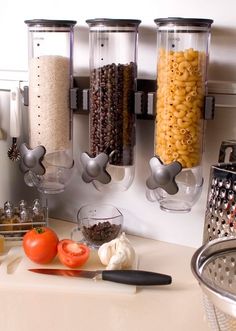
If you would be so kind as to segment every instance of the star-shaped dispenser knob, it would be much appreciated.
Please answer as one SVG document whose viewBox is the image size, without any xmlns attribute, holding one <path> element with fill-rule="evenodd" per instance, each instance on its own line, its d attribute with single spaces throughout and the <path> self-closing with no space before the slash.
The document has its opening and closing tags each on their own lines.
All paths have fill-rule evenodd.
<svg viewBox="0 0 236 331">
<path fill-rule="evenodd" d="M 108 162 L 109 156 L 105 153 L 101 153 L 95 157 L 90 157 L 85 151 L 81 156 L 81 160 L 83 168 L 82 179 L 87 183 L 92 182 L 90 181 L 96 180 L 102 183 L 103 184 L 107 184 L 111 181 L 111 177 L 107 171 L 106 170 L 106 166 Z"/>
<path fill-rule="evenodd" d="M 151 190 L 153 190 L 157 188 L 161 188 L 167 192 L 168 194 L 173 195 L 177 193 L 179 189 L 176 183 L 175 178 L 182 169 L 182 165 L 177 161 L 175 161 L 169 164 L 165 165 L 164 165 L 158 157 L 154 156 L 150 161 L 151 172 L 151 176 L 147 179 L 146 183 L 147 187 Z"/>
<path fill-rule="evenodd" d="M 30 170 L 31 171 L 35 174 L 38 175 L 44 175 L 45 171 L 45 169 L 42 163 L 43 158 L 46 152 L 46 150 L 44 146 L 38 146 L 33 149 L 28 148 L 25 144 L 21 144 L 20 149 L 21 159 L 20 168 L 23 173 L 25 173 Z"/>
</svg>

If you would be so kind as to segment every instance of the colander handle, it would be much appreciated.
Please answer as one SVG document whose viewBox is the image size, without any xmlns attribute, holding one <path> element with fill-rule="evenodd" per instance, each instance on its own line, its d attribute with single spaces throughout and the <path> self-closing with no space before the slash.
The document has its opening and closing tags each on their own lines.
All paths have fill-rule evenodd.
<svg viewBox="0 0 236 331">
<path fill-rule="evenodd" d="M 236 162 L 236 140 L 225 140 L 227 141 L 222 141 L 220 148 L 218 162 L 222 163 L 229 162 Z M 229 160 L 225 160 L 226 156 L 226 150 L 229 148 L 231 148 L 231 151 L 229 155 Z"/>
</svg>

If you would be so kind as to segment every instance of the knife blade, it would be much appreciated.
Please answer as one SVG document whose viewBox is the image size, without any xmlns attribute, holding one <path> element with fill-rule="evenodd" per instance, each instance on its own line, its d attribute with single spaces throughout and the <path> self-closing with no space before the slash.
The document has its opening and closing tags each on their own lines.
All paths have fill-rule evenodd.
<svg viewBox="0 0 236 331">
<path fill-rule="evenodd" d="M 164 274 L 146 271 L 140 270 L 97 270 L 93 271 L 87 270 L 58 269 L 41 268 L 35 268 L 31 269 L 28 269 L 29 271 L 42 274 L 51 275 L 73 277 L 78 277 L 94 279 L 95 280 L 100 279 L 113 282 L 119 283 L 139 286 L 162 285 L 167 285 L 172 283 L 172 277 L 168 275 Z"/>
</svg>

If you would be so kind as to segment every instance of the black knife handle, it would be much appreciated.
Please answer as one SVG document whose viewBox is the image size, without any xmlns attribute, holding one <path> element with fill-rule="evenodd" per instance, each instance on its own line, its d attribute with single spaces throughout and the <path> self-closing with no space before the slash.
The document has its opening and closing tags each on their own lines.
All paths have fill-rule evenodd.
<svg viewBox="0 0 236 331">
<path fill-rule="evenodd" d="M 163 274 L 158 273 L 139 270 L 103 270 L 102 273 L 102 279 L 105 280 L 120 283 L 132 285 L 142 286 L 151 285 L 166 285 L 171 284 L 172 280 L 171 276 Z"/>
</svg>

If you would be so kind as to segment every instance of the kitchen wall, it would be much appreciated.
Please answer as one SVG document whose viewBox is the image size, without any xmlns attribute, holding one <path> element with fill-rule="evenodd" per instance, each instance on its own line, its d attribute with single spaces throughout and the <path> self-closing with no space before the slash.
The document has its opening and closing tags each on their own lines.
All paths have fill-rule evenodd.
<svg viewBox="0 0 236 331">
<path fill-rule="evenodd" d="M 217 95 L 217 104 L 214 120 L 207 123 L 205 139 L 204 170 L 205 183 L 201 197 L 190 213 L 186 214 L 167 213 L 160 210 L 158 204 L 149 202 L 145 196 L 145 182 L 149 174 L 149 167 L 148 163 L 153 154 L 153 138 L 154 126 L 152 120 L 137 120 L 136 173 L 134 183 L 128 191 L 120 193 L 109 194 L 102 194 L 95 190 L 92 184 L 83 183 L 80 176 L 79 161 L 79 153 L 88 149 L 88 116 L 74 114 L 74 158 L 77 166 L 72 183 L 63 194 L 49 196 L 50 216 L 75 221 L 78 208 L 85 203 L 96 201 L 112 203 L 123 211 L 125 218 L 125 228 L 127 232 L 165 241 L 197 247 L 201 244 L 210 164 L 216 162 L 221 141 L 227 138 L 235 138 L 236 105 L 234 101 L 236 74 L 236 27 L 235 12 L 236 6 L 234 0 L 229 0 L 224 3 L 219 0 L 184 0 L 177 2 L 173 0 L 168 1 L 148 0 L 144 2 L 124 1 L 115 2 L 102 0 L 98 1 L 93 0 L 87 3 L 70 0 L 63 2 L 44 0 L 39 1 L 19 1 L 14 0 L 2 5 L 0 16 L 0 34 L 1 42 L 0 65 L 0 89 L 4 90 L 4 84 L 10 80 L 27 79 L 27 30 L 23 20 L 36 18 L 59 19 L 72 19 L 78 21 L 75 32 L 74 67 L 74 74 L 78 76 L 88 76 L 88 29 L 85 20 L 89 18 L 101 17 L 122 18 L 137 18 L 143 20 L 139 31 L 138 64 L 138 78 L 155 79 L 156 71 L 156 32 L 154 18 L 171 16 L 211 18 L 214 20 L 210 53 L 209 79 L 210 92 Z M 38 195 L 36 191 L 26 186 L 16 164 L 12 164 L 5 156 L 10 143 L 10 138 L 8 134 L 9 120 L 9 92 L 3 90 L 0 94 L 0 127 L 4 127 L 5 139 L 0 141 L 0 165 L 1 169 L 0 200 L 1 205 L 7 199 L 16 200 L 23 196 L 29 197 Z"/>
</svg>

